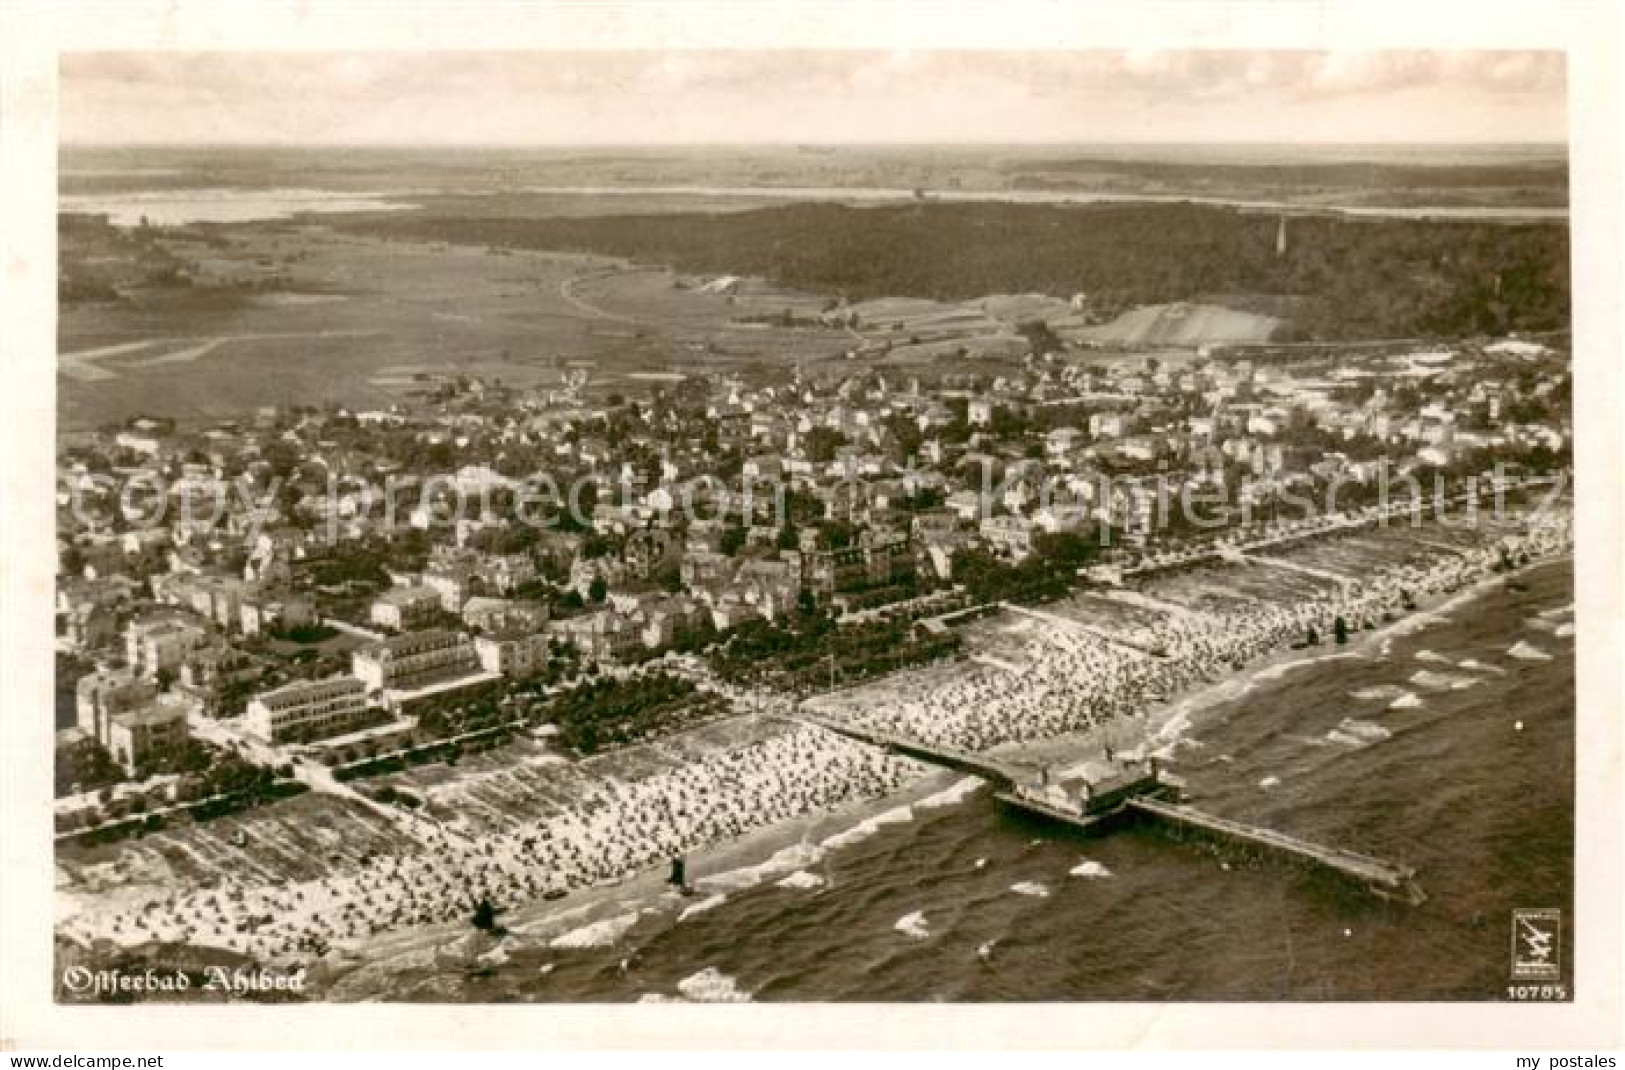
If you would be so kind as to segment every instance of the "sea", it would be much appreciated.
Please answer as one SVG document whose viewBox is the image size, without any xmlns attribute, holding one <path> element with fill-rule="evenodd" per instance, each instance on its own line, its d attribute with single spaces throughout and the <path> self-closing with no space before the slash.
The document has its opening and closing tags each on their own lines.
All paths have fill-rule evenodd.
<svg viewBox="0 0 1625 1070">
<path fill-rule="evenodd" d="M 445 998 L 471 1001 L 1227 1001 L 1492 1000 L 1505 998 L 1510 979 L 1513 910 L 1552 907 L 1563 913 L 1561 958 L 1564 984 L 1572 954 L 1575 711 L 1571 566 L 1555 561 L 1459 606 L 1424 628 L 1387 637 L 1365 656 L 1318 656 L 1266 673 L 1236 698 L 1196 716 L 1170 759 L 1198 807 L 1413 866 L 1427 898 L 1419 907 L 1385 900 L 1328 875 L 1135 826 L 1091 836 L 1012 813 L 980 788 L 949 805 L 921 808 L 825 855 L 781 886 L 775 878 L 688 911 L 649 911 L 610 944 L 581 950 L 521 949 L 475 975 L 452 965 L 414 993 L 380 993 L 381 998 Z"/>
</svg>

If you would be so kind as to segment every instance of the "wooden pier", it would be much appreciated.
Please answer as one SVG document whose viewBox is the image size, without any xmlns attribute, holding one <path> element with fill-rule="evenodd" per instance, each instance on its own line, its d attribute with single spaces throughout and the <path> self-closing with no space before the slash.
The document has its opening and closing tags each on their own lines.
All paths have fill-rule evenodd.
<svg viewBox="0 0 1625 1070">
<path fill-rule="evenodd" d="M 1380 896 L 1419 906 L 1427 898 L 1416 882 L 1414 868 L 1340 848 L 1313 843 L 1277 831 L 1216 816 L 1187 805 L 1141 795 L 1125 803 L 1128 810 L 1164 823 L 1182 833 L 1191 833 L 1289 858 L 1344 877 Z"/>
<path fill-rule="evenodd" d="M 1022 766 L 981 755 L 930 745 L 893 734 L 802 715 L 804 720 L 831 731 L 920 760 L 982 778 L 995 786 L 995 798 L 1009 807 L 1093 833 L 1132 817 L 1159 822 L 1180 836 L 1195 835 L 1298 862 L 1336 874 L 1377 895 L 1415 905 L 1426 901 L 1413 868 L 1340 848 L 1318 844 L 1273 830 L 1209 814 L 1183 802 L 1184 781 L 1163 771 L 1156 760 L 1119 763 L 1114 775 L 1089 781 L 1048 782 Z"/>
</svg>

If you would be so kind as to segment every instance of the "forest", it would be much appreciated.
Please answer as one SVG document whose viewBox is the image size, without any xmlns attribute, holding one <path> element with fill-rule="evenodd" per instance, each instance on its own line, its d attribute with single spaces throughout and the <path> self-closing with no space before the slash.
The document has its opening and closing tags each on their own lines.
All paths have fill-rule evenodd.
<svg viewBox="0 0 1625 1070">
<path fill-rule="evenodd" d="M 883 296 L 962 300 L 1000 293 L 1088 294 L 1092 307 L 1112 309 L 1197 298 L 1214 293 L 1296 297 L 1292 335 L 1307 340 L 1488 335 L 1567 329 L 1569 318 L 1569 252 L 1566 226 L 1555 223 L 1377 218 L 1295 213 L 1286 220 L 1286 249 L 1277 254 L 1278 215 L 1188 203 L 1069 206 L 923 202 L 906 206 L 854 208 L 831 204 L 803 204 L 729 213 L 690 213 L 569 218 L 477 218 L 433 213 L 374 213 L 344 217 L 345 229 L 390 238 L 605 254 L 667 264 L 683 272 L 760 276 L 778 285 L 858 301 Z"/>
</svg>

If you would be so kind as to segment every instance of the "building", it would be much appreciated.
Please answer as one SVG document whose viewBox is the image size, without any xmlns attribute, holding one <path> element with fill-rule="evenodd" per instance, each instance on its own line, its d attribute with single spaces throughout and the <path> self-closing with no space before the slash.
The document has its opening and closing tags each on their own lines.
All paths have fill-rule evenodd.
<svg viewBox="0 0 1625 1070">
<path fill-rule="evenodd" d="M 571 644 L 583 654 L 595 658 L 614 658 L 636 651 L 642 644 L 641 629 L 636 622 L 610 609 L 556 621 L 549 625 L 549 630 Z"/>
<path fill-rule="evenodd" d="M 337 675 L 323 680 L 295 682 L 254 696 L 248 703 L 245 720 L 250 733 L 273 743 L 310 741 L 341 734 L 359 725 L 368 715 L 366 684 L 353 676 Z"/>
<path fill-rule="evenodd" d="M 1016 516 L 999 516 L 985 518 L 979 526 L 979 532 L 983 539 L 997 551 L 1018 561 L 1032 553 L 1034 532 L 1032 523 L 1024 518 Z"/>
<path fill-rule="evenodd" d="M 483 556 L 477 567 L 477 572 L 487 591 L 507 595 L 536 580 L 538 573 L 536 563 L 527 553 L 495 554 Z"/>
<path fill-rule="evenodd" d="M 166 616 L 130 622 L 126 629 L 126 659 L 131 667 L 155 680 L 160 673 L 176 673 L 189 653 L 205 644 L 208 639 L 206 628 L 174 617 Z"/>
<path fill-rule="evenodd" d="M 407 631 L 423 626 L 443 610 L 442 595 L 433 587 L 422 585 L 393 588 L 381 594 L 370 606 L 369 619 L 372 624 L 397 631 Z"/>
<path fill-rule="evenodd" d="M 915 569 L 915 554 L 908 535 L 874 537 L 865 531 L 856 545 L 834 550 L 816 550 L 802 554 L 802 585 L 822 598 L 837 593 L 888 585 L 913 576 Z"/>
<path fill-rule="evenodd" d="M 289 592 L 274 593 L 258 593 L 243 599 L 240 612 L 243 635 L 252 636 L 269 631 L 283 631 L 310 626 L 317 622 L 316 608 L 309 598 Z"/>
<path fill-rule="evenodd" d="M 130 671 L 104 669 L 81 677 L 76 686 L 76 719 L 78 727 L 88 736 L 99 741 L 106 739 L 107 726 L 113 714 L 136 708 L 149 702 L 156 696 L 157 690 L 151 681 Z"/>
<path fill-rule="evenodd" d="M 178 693 L 160 694 L 144 705 L 112 713 L 105 726 L 105 733 L 99 740 L 108 751 L 124 768 L 127 774 L 134 776 L 140 768 L 155 760 L 179 754 L 189 740 L 188 718 L 195 705 L 192 700 Z"/>
<path fill-rule="evenodd" d="M 422 580 L 424 586 L 434 591 L 443 609 L 448 612 L 459 613 L 463 605 L 471 595 L 475 593 L 476 579 L 472 565 L 465 561 L 448 561 L 434 564 L 424 572 Z"/>
<path fill-rule="evenodd" d="M 352 656 L 352 674 L 365 684 L 369 692 L 392 690 L 414 690 L 432 683 L 479 671 L 480 661 L 470 637 L 465 633 L 436 628 L 406 633 L 355 651 Z"/>
<path fill-rule="evenodd" d="M 480 666 L 484 671 L 510 677 L 523 677 L 532 675 L 546 668 L 549 657 L 549 636 L 544 632 L 518 628 L 507 631 L 475 636 L 474 643 Z"/>
</svg>

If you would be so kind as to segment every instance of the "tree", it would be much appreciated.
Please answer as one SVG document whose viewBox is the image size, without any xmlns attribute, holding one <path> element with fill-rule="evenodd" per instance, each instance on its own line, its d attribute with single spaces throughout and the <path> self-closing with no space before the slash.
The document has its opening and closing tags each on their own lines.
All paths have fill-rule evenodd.
<svg viewBox="0 0 1625 1070">
<path fill-rule="evenodd" d="M 607 584 L 602 576 L 595 576 L 589 586 L 589 598 L 595 604 L 602 604 L 607 596 L 608 590 Z"/>
<path fill-rule="evenodd" d="M 1348 637 L 1348 626 L 1345 618 L 1340 615 L 1334 620 L 1334 637 L 1337 645 L 1343 645 L 1347 643 Z"/>
<path fill-rule="evenodd" d="M 847 444 L 847 437 L 837 430 L 819 425 L 808 432 L 805 446 L 808 459 L 816 463 L 827 463 L 835 459 L 840 448 Z"/>
<path fill-rule="evenodd" d="M 496 921 L 497 913 L 495 908 L 487 898 L 481 897 L 474 910 L 471 921 L 474 928 L 484 932 L 492 932 L 496 927 Z"/>
</svg>

